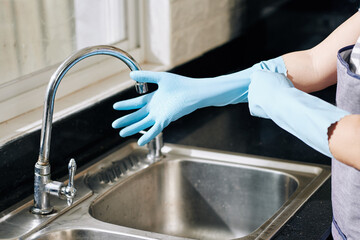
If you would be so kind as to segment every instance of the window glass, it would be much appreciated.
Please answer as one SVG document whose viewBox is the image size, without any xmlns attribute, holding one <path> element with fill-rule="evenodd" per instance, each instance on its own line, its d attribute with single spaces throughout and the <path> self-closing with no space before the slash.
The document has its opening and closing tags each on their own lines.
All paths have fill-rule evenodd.
<svg viewBox="0 0 360 240">
<path fill-rule="evenodd" d="M 126 11 L 126 2 L 123 0 L 81 0 L 0 0 L 1 5 L 0 12 L 0 89 L 23 80 L 28 76 L 60 63 L 73 52 L 78 49 L 88 46 L 100 44 L 112 44 L 127 40 L 126 26 L 127 22 Z M 19 85 L 26 90 L 26 85 L 36 86 L 37 83 Z"/>
</svg>

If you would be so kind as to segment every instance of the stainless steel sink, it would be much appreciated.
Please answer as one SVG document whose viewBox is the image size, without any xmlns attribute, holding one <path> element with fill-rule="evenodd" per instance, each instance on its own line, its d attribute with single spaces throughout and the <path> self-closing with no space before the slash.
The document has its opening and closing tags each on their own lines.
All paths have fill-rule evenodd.
<svg viewBox="0 0 360 240">
<path fill-rule="evenodd" d="M 320 165 L 312 165 L 267 158 L 167 144 L 162 148 L 165 158 L 155 163 L 149 163 L 147 156 L 147 149 L 131 143 L 98 159 L 89 167 L 84 168 L 76 177 L 75 183 L 78 187 L 79 194 L 75 199 L 75 203 L 72 207 L 61 206 L 62 210 L 56 209 L 57 213 L 39 218 L 29 213 L 30 202 L 0 218 L 0 239 L 20 238 L 25 239 L 187 239 L 191 238 L 202 239 L 270 239 L 330 175 L 330 167 Z M 25 226 L 36 226 L 31 230 L 25 230 Z M 14 231 L 9 232 L 9 225 Z"/>
</svg>

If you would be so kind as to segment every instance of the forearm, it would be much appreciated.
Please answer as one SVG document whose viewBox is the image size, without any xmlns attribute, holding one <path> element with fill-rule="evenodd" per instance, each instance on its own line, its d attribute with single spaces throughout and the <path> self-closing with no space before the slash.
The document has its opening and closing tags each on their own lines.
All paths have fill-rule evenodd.
<svg viewBox="0 0 360 240">
<path fill-rule="evenodd" d="M 341 48 L 355 43 L 360 34 L 360 28 L 356 27 L 360 25 L 360 14 L 357 12 L 334 31 L 323 41 L 316 46 L 308 50 L 294 52 L 283 55 L 284 62 L 287 68 L 287 76 L 293 83 L 296 88 L 306 92 L 314 92 L 325 88 L 336 83 L 336 71 L 337 51 Z"/>
<path fill-rule="evenodd" d="M 323 76 L 326 74 L 320 75 L 318 69 L 320 67 L 315 64 L 315 57 L 313 54 L 313 49 L 308 50 L 300 51 L 286 54 L 283 57 L 287 70 L 287 76 L 293 83 L 296 88 L 303 91 L 308 93 L 318 91 L 327 87 L 335 83 L 336 79 L 336 66 L 330 68 L 327 70 L 335 70 L 327 73 L 327 77 Z"/>
<path fill-rule="evenodd" d="M 348 115 L 343 118 L 339 121 L 331 126 L 328 133 L 329 139 L 329 147 L 332 154 L 336 159 L 359 170 L 360 170 L 360 115 Z"/>
</svg>

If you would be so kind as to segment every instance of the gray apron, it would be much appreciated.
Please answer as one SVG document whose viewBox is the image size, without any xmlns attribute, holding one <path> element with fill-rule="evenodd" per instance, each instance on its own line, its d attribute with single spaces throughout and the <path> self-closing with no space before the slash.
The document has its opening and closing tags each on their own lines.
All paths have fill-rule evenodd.
<svg viewBox="0 0 360 240">
<path fill-rule="evenodd" d="M 343 239 L 360 239 L 360 171 L 354 168 L 344 164 L 335 159 L 332 159 L 332 199 L 333 215 L 332 232 L 334 240 Z M 338 107 L 353 114 L 360 114 L 360 76 L 350 71 L 348 63 L 353 46 L 349 46 L 339 50 L 337 62 L 337 82 L 336 103 Z"/>
</svg>

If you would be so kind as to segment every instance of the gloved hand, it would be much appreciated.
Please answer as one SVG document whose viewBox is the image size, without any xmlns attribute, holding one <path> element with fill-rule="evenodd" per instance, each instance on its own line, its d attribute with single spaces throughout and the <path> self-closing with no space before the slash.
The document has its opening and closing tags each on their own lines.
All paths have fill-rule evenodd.
<svg viewBox="0 0 360 240">
<path fill-rule="evenodd" d="M 338 121 L 349 113 L 334 106 L 318 98 L 296 89 L 292 83 L 285 75 L 262 70 L 252 72 L 248 98 L 250 113 L 254 116 L 271 119 L 279 126 L 295 136 L 316 150 L 332 158 L 328 144 L 328 128 L 334 123 Z"/>
<path fill-rule="evenodd" d="M 157 135 L 167 126 L 173 121 L 198 109 L 209 106 L 221 106 L 243 102 L 247 102 L 248 87 L 250 82 L 250 74 L 257 69 L 266 69 L 275 72 L 286 73 L 286 68 L 282 58 L 280 57 L 267 61 L 261 62 L 248 69 L 238 72 L 213 78 L 207 78 L 197 79 L 164 72 L 134 71 L 130 73 L 130 77 L 138 82 L 157 83 L 159 88 L 154 92 L 131 99 L 118 102 L 113 105 L 115 110 L 127 110 L 140 109 L 132 113 L 118 119 L 112 123 L 113 128 L 125 128 L 120 131 L 120 136 L 125 137 L 135 134 L 142 130 L 151 127 L 137 142 L 141 146 L 147 143 Z"/>
</svg>

